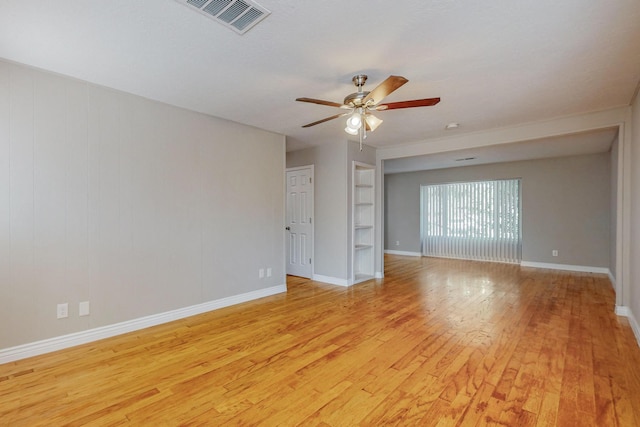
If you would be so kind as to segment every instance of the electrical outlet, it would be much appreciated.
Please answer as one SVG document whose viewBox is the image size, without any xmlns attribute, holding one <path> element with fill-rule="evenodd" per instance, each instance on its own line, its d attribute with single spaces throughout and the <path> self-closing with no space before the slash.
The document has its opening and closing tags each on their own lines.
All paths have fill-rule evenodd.
<svg viewBox="0 0 640 427">
<path fill-rule="evenodd" d="M 396 241 L 395 244 L 397 246 L 401 245 L 400 244 L 400 241 Z"/>
<path fill-rule="evenodd" d="M 264 268 L 260 268 L 259 271 L 259 278 L 261 279 L 265 277 L 265 273 Z"/>
<path fill-rule="evenodd" d="M 79 302 L 79 316 L 88 316 L 90 313 L 90 305 L 89 301 Z"/>
<path fill-rule="evenodd" d="M 57 304 L 57 318 L 59 319 L 68 317 L 68 303 Z"/>
<path fill-rule="evenodd" d="M 558 255 L 558 250 L 552 250 L 552 255 L 553 257 L 557 257 Z"/>
<path fill-rule="evenodd" d="M 266 277 L 271 277 L 272 275 L 272 268 L 270 267 L 269 266 L 266 270 Z"/>
</svg>

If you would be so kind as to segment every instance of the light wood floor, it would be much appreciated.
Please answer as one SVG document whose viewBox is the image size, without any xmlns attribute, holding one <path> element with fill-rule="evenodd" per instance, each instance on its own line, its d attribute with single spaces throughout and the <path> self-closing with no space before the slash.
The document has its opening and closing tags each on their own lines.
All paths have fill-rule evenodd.
<svg viewBox="0 0 640 427">
<path fill-rule="evenodd" d="M 97 425 L 264 425 L 379 426 L 383 425 L 640 426 L 640 351 L 626 319 L 614 316 L 614 295 L 608 279 L 603 275 L 575 274 L 476 262 L 387 256 L 385 280 L 370 281 L 347 289 L 290 277 L 286 293 L 91 344 L 0 366 L 0 425 L 18 426 Z"/>
</svg>

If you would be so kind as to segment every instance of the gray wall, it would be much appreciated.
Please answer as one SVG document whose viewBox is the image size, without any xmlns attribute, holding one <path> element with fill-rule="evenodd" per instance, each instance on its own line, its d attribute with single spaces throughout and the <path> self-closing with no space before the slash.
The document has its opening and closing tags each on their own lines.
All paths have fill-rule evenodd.
<svg viewBox="0 0 640 427">
<path fill-rule="evenodd" d="M 120 322 L 284 284 L 284 137 L 68 78 L 0 61 L 0 326 L 0 349 Z M 56 320 L 56 304 L 69 302 L 69 318 Z M 90 300 L 91 316 L 78 317 L 78 302 Z M 273 277 L 258 280 L 258 268 L 273 267 Z"/>
<path fill-rule="evenodd" d="M 420 187 L 424 182 L 424 172 L 412 172 L 410 173 L 390 174 L 384 175 L 384 234 L 385 250 L 393 250 L 421 253 L 420 235 Z"/>
<path fill-rule="evenodd" d="M 631 129 L 632 133 L 631 154 L 631 177 L 630 194 L 631 198 L 630 233 L 630 252 L 629 256 L 630 264 L 630 270 L 629 305 L 632 312 L 632 318 L 635 319 L 635 328 L 636 338 L 640 341 L 640 326 L 636 323 L 640 321 L 640 166 L 640 97 L 636 96 L 632 109 Z"/>
<path fill-rule="evenodd" d="M 609 245 L 610 209 L 610 153 L 591 155 L 493 164 L 389 175 L 385 175 L 385 249 L 415 252 L 420 252 L 419 232 L 420 228 L 420 185 L 453 182 L 493 179 L 522 178 L 523 240 L 522 257 L 524 261 L 598 267 L 609 267 L 610 257 Z M 554 248 L 559 251 L 559 257 L 552 257 L 551 252 Z M 395 241 L 401 241 L 397 247 Z"/>
</svg>

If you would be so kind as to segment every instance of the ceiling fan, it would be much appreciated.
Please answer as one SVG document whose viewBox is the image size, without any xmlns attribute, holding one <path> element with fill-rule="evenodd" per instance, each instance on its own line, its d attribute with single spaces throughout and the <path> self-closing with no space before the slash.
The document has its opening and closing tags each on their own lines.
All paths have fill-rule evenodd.
<svg viewBox="0 0 640 427">
<path fill-rule="evenodd" d="M 304 97 L 295 99 L 296 101 L 305 102 L 341 108 L 349 111 L 331 116 L 302 126 L 306 128 L 344 116 L 348 116 L 345 131 L 352 135 L 359 135 L 360 143 L 360 150 L 362 150 L 362 140 L 366 138 L 366 131 L 374 131 L 383 122 L 371 113 L 374 111 L 381 111 L 395 109 L 432 106 L 440 102 L 440 98 L 430 98 L 381 104 L 382 100 L 407 82 L 407 79 L 401 76 L 390 76 L 371 91 L 364 91 L 363 88 L 368 76 L 361 73 L 351 78 L 358 91 L 345 97 L 342 104 L 334 102 Z"/>
</svg>

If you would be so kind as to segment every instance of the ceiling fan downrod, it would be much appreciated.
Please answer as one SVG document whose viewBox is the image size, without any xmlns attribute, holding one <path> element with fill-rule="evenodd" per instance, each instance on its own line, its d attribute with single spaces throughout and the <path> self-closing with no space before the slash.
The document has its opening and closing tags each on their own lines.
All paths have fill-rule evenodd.
<svg viewBox="0 0 640 427">
<path fill-rule="evenodd" d="M 357 92 L 347 95 L 344 99 L 342 104 L 348 107 L 356 108 L 364 105 L 362 101 L 369 93 L 368 91 L 364 91 L 363 87 L 368 77 L 364 74 L 355 75 L 352 79 L 352 81 L 357 88 Z"/>
</svg>

